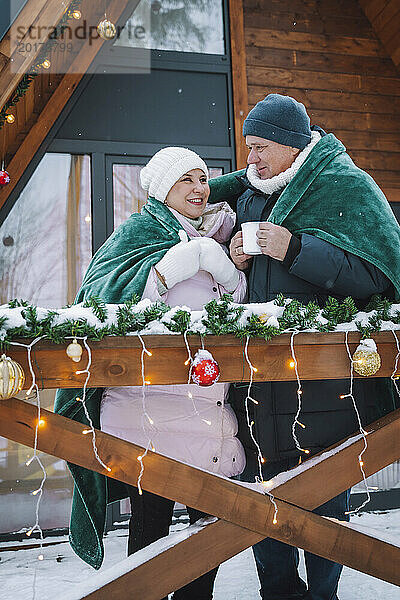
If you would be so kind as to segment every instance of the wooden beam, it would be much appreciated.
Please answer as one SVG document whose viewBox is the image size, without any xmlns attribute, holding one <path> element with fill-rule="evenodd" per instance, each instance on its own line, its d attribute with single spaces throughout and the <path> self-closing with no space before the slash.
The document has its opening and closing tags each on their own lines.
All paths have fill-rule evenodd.
<svg viewBox="0 0 400 600">
<path fill-rule="evenodd" d="M 27 72 L 42 50 L 42 45 L 48 40 L 52 26 L 56 27 L 72 0 L 62 2 L 58 0 L 29 0 L 18 16 L 16 21 L 11 27 L 0 44 L 0 53 L 10 58 L 0 73 L 0 109 L 5 104 L 23 76 Z M 20 42 L 30 42 L 32 52 L 21 52 L 18 46 L 12 46 L 11 31 L 18 31 L 18 27 L 26 31 L 21 38 Z M 29 26 L 34 27 L 35 35 L 34 43 L 29 34 Z"/>
<path fill-rule="evenodd" d="M 34 23 L 45 6 L 47 0 L 28 0 L 19 13 L 11 26 L 18 29 L 18 27 L 25 27 L 28 23 L 28 26 Z M 15 48 L 12 47 L 11 40 L 11 27 L 6 32 L 0 42 L 0 53 L 8 59 L 10 59 Z"/>
<path fill-rule="evenodd" d="M 248 152 L 244 140 L 242 132 L 243 124 L 248 112 L 248 99 L 247 86 L 246 63 L 246 49 L 244 31 L 243 0 L 229 0 L 229 14 L 230 28 L 231 50 L 232 76 L 235 132 L 236 160 L 236 168 L 240 169 L 245 167 L 247 163 L 247 156 Z"/>
<path fill-rule="evenodd" d="M 400 43 L 399 39 L 400 27 L 400 0 L 389 0 L 384 2 L 381 0 L 359 0 L 359 4 L 364 11 L 372 26 L 376 35 L 396 66 L 400 68 Z"/>
<path fill-rule="evenodd" d="M 216 516 L 254 533 L 246 538 L 251 544 L 255 538 L 269 536 L 400 585 L 400 575 L 396 563 L 396 557 L 400 557 L 400 549 L 357 533 L 337 523 L 306 511 L 279 498 L 291 484 L 285 483 L 273 489 L 278 509 L 278 523 L 273 525 L 274 508 L 268 497 L 261 493 L 222 477 L 214 475 L 154 453 L 150 453 L 142 460 L 145 467 L 142 483 L 143 489 L 180 502 Z M 82 436 L 83 425 L 42 409 L 41 417 L 46 423 L 39 430 L 38 449 L 89 469 L 106 473 L 93 454 L 90 436 Z M 363 440 L 356 439 L 354 443 L 341 450 L 347 452 L 347 460 L 340 467 L 341 486 L 337 485 L 336 478 L 329 476 L 324 479 L 324 486 L 320 486 L 322 470 L 318 471 L 313 479 L 303 480 L 303 472 L 297 475 L 295 495 L 301 497 L 301 491 L 311 506 L 320 504 L 360 479 L 357 457 L 363 446 Z M 144 451 L 140 447 L 98 431 L 96 437 L 99 455 L 111 469 L 110 477 L 135 485 L 140 469 L 139 461 L 132 459 Z M 371 474 L 370 459 L 379 469 L 399 458 L 400 410 L 369 427 L 369 447 L 364 456 L 367 475 Z M 34 443 L 35 424 L 37 416 L 36 407 L 18 400 L 12 399 L 0 403 L 0 435 L 31 447 Z M 332 464 L 338 453 L 327 459 Z M 350 478 L 358 471 L 355 481 Z M 350 473 L 347 477 L 347 467 Z"/>
<path fill-rule="evenodd" d="M 129 589 L 144 600 L 155 600 L 163 597 L 170 592 L 181 587 L 207 571 L 263 539 L 262 536 L 227 521 L 220 520 L 203 529 L 189 538 L 189 530 L 186 539 L 178 545 L 174 545 L 172 535 L 135 554 L 135 559 L 130 558 L 126 559 L 126 568 L 120 563 L 121 576 L 116 579 L 113 570 L 102 572 L 102 587 L 95 594 L 89 590 L 98 588 L 96 575 L 88 583 L 88 590 L 78 594 L 72 594 L 67 600 L 76 600 L 86 598 L 91 600 L 116 599 L 124 597 L 123 590 Z M 328 500 L 328 494 L 336 495 L 359 480 L 359 469 L 357 463 L 358 449 L 349 445 L 339 444 L 335 449 L 343 448 L 334 454 L 325 453 L 329 456 L 306 471 L 292 470 L 293 477 L 273 491 L 280 498 L 290 501 L 294 498 L 294 503 L 310 510 Z M 393 426 L 395 414 L 391 414 L 370 426 L 368 458 L 366 465 L 369 474 L 381 468 L 382 449 L 392 446 L 397 434 Z M 334 486 L 328 489 L 315 483 L 325 481 Z M 170 564 L 179 564 L 181 568 L 172 570 Z M 154 569 L 161 575 L 154 581 Z M 144 553 L 149 562 L 145 564 L 142 558 Z M 299 490 L 307 490 L 307 494 L 299 494 Z M 162 551 L 165 545 L 168 549 Z"/>
<path fill-rule="evenodd" d="M 220 520 L 200 528 L 196 524 L 183 531 L 186 535 L 183 541 L 174 543 L 182 532 L 178 532 L 160 540 L 121 562 L 118 566 L 118 574 L 116 578 L 115 567 L 95 575 L 88 580 L 84 588 L 80 587 L 78 592 L 72 591 L 65 600 L 121 600 L 125 598 L 127 588 L 136 597 L 142 600 L 158 600 L 200 576 L 199 565 L 208 565 L 205 572 L 243 550 L 243 541 L 251 536 L 254 541 L 261 541 L 261 537 L 231 523 Z M 400 551 L 391 545 L 340 525 L 346 538 L 346 542 L 356 555 L 371 552 L 375 559 L 378 553 L 379 558 L 377 562 L 392 561 L 400 555 Z"/>
<path fill-rule="evenodd" d="M 58 86 L 52 95 L 35 123 L 26 136 L 18 150 L 7 167 L 7 169 L 11 176 L 11 182 L 0 190 L 0 209 L 14 189 L 24 172 L 46 138 L 51 128 L 62 111 L 97 54 L 106 42 L 100 38 L 92 40 L 86 40 Z M 132 0 L 109 0 L 107 11 L 108 18 L 116 24 L 123 15 L 128 5 L 132 4 Z M 104 3 L 94 3 L 90 0 L 86 0 L 85 9 L 88 20 L 97 23 L 104 13 Z M 59 0 L 55 0 L 59 4 Z"/>
<path fill-rule="evenodd" d="M 89 342 L 93 357 L 89 385 L 95 387 L 138 385 L 142 383 L 140 363 L 141 343 L 135 335 L 122 338 L 109 336 L 100 342 Z M 299 368 L 299 375 L 302 380 L 337 379 L 350 377 L 350 363 L 344 343 L 345 333 L 301 333 L 295 336 L 294 346 Z M 167 384 L 186 383 L 188 378 L 187 351 L 182 336 L 150 335 L 143 338 L 153 355 L 145 359 L 145 378 L 153 384 Z M 38 380 L 44 389 L 82 387 L 86 374 L 76 374 L 87 362 L 87 352 L 83 354 L 80 363 L 74 363 L 65 355 L 66 344 L 58 345 L 43 341 L 34 346 L 34 368 Z M 288 381 L 296 379 L 296 374 L 291 366 L 290 334 L 283 334 L 267 342 L 261 339 L 252 339 L 249 344 L 249 355 L 253 365 L 258 369 L 253 381 Z M 249 381 L 250 371 L 243 357 L 243 342 L 233 336 L 207 336 L 206 345 L 221 367 L 221 382 Z M 393 372 L 396 353 L 396 347 L 392 332 L 381 332 L 374 335 L 382 361 L 377 377 L 389 377 Z M 11 346 L 6 353 L 21 364 L 26 374 L 25 389 L 30 388 L 31 380 L 27 360 L 27 351 L 17 346 Z M 358 332 L 351 332 L 348 337 L 352 353 L 358 344 L 360 337 Z M 190 336 L 189 341 L 193 353 L 201 346 L 198 336 Z"/>
<path fill-rule="evenodd" d="M 388 2 L 388 0 L 359 0 L 359 4 L 364 11 L 368 19 L 372 21 L 378 17 L 380 13 L 384 10 L 385 6 Z"/>
</svg>

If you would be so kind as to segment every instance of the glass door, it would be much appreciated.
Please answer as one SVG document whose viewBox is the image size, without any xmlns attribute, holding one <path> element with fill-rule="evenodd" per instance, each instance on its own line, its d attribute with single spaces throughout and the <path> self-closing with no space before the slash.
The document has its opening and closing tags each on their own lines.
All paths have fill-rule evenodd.
<svg viewBox="0 0 400 600">
<path fill-rule="evenodd" d="M 112 198 L 113 212 L 113 230 L 117 227 L 129 217 L 133 213 L 139 213 L 146 202 L 147 198 L 147 194 L 142 188 L 140 184 L 140 172 L 143 167 L 148 161 L 150 157 L 146 157 L 108 156 L 106 163 L 107 199 L 108 203 Z M 213 161 L 208 161 L 210 178 L 215 177 L 230 169 L 228 161 Z"/>
</svg>

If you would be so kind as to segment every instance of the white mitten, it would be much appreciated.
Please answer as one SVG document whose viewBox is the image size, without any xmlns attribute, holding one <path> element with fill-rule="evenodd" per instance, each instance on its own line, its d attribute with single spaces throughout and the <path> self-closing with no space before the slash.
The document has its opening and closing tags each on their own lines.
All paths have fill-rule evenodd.
<svg viewBox="0 0 400 600">
<path fill-rule="evenodd" d="M 187 242 L 180 242 L 168 250 L 164 256 L 155 266 L 156 270 L 161 274 L 165 281 L 166 287 L 169 289 L 179 282 L 190 278 L 196 274 L 200 268 L 200 242 L 201 238 L 195 238 Z"/>
<path fill-rule="evenodd" d="M 232 292 L 235 290 L 239 282 L 239 272 L 233 263 L 224 251 L 221 245 L 212 238 L 203 237 L 201 240 L 200 265 L 200 269 L 208 272 L 212 275 L 216 282 L 222 285 L 227 291 Z"/>
</svg>

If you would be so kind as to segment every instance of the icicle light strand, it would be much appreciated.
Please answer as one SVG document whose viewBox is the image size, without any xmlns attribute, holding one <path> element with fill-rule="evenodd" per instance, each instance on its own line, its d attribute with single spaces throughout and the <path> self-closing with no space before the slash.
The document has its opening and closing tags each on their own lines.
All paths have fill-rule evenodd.
<svg viewBox="0 0 400 600">
<path fill-rule="evenodd" d="M 83 343 L 88 354 L 88 361 L 85 369 L 77 371 L 76 370 L 76 374 L 86 374 L 86 378 L 83 387 L 83 392 L 81 400 L 86 418 L 87 418 L 92 436 L 92 445 L 95 457 L 101 466 L 109 472 L 111 471 L 111 468 L 105 464 L 99 456 L 97 447 L 96 442 L 96 433 L 93 422 L 88 411 L 86 404 L 86 399 L 87 387 L 91 374 L 90 370 L 92 359 L 91 350 L 87 342 L 87 337 L 79 338 L 78 337 L 75 339 L 80 339 Z"/>
<path fill-rule="evenodd" d="M 251 438 L 257 450 L 259 472 L 259 476 L 256 476 L 256 482 L 261 483 L 263 482 L 262 464 L 266 461 L 262 455 L 261 449 L 253 433 L 254 421 L 250 421 L 248 401 L 251 400 L 253 403 L 258 404 L 251 396 L 251 391 L 254 373 L 258 370 L 252 365 L 248 354 L 249 336 L 247 336 L 244 351 L 245 356 L 250 372 L 250 379 L 247 391 L 247 395 L 245 401 L 245 405 L 247 424 L 248 425 Z M 264 491 L 268 496 L 274 508 L 273 524 L 277 524 L 277 518 L 278 508 L 272 493 L 264 489 Z"/>
<path fill-rule="evenodd" d="M 294 345 L 294 336 L 297 335 L 298 331 L 293 331 L 291 337 L 290 343 L 292 360 L 293 360 L 296 377 L 298 386 L 297 391 L 297 395 L 298 405 L 296 414 L 292 426 L 292 436 L 295 443 L 296 448 L 300 451 L 306 454 L 309 454 L 309 450 L 302 448 L 297 437 L 296 432 L 296 424 L 304 428 L 306 427 L 298 420 L 300 413 L 302 409 L 302 390 L 301 381 L 299 376 L 297 359 L 295 354 Z"/>
<path fill-rule="evenodd" d="M 141 335 L 137 334 L 142 346 L 141 359 L 141 371 L 142 383 L 141 387 L 142 393 L 142 407 L 143 411 L 142 422 L 143 435 L 148 438 L 148 442 L 144 452 L 136 458 L 140 462 L 141 468 L 137 481 L 137 485 L 139 496 L 143 493 L 141 485 L 141 481 L 144 473 L 144 466 L 143 459 L 148 453 L 150 447 L 155 450 L 154 445 L 146 430 L 144 418 L 146 418 L 151 427 L 154 429 L 154 421 L 147 412 L 146 403 L 146 390 L 145 367 L 145 363 L 144 359 L 145 355 L 152 356 L 152 353 L 147 349 L 144 341 Z"/>
<path fill-rule="evenodd" d="M 392 333 L 395 339 L 397 348 L 397 354 L 395 360 L 394 369 L 391 375 L 391 379 L 398 395 L 400 398 L 400 391 L 397 382 L 398 375 L 396 378 L 396 374 L 398 369 L 398 365 L 400 357 L 400 346 L 398 338 L 393 329 L 392 328 Z"/>
<path fill-rule="evenodd" d="M 362 458 L 368 447 L 367 434 L 362 425 L 360 416 L 353 393 L 354 377 L 354 362 L 350 350 L 348 340 L 348 330 L 345 333 L 345 341 L 346 349 L 350 362 L 350 388 L 349 393 L 341 396 L 341 398 L 350 398 L 352 401 L 359 425 L 359 429 L 363 439 L 364 447 L 358 456 L 359 465 L 367 495 L 366 499 L 360 506 L 353 510 L 347 512 L 346 514 L 356 513 L 366 506 L 369 502 L 371 498 L 364 468 L 364 464 Z"/>
<path fill-rule="evenodd" d="M 32 363 L 32 348 L 45 336 L 40 336 L 34 340 L 28 345 L 16 342 L 11 342 L 11 344 L 27 348 L 27 354 L 28 364 L 32 380 L 29 394 L 35 389 L 36 398 L 37 414 L 36 421 L 33 454 L 30 460 L 26 463 L 28 467 L 35 459 L 42 472 L 42 479 L 39 488 L 33 491 L 32 495 L 37 496 L 35 512 L 35 524 L 28 530 L 27 534 L 28 538 L 34 531 L 39 531 L 40 541 L 40 550 L 42 553 L 43 545 L 43 532 L 39 523 L 39 513 L 40 505 L 43 494 L 43 489 L 47 476 L 45 468 L 40 458 L 37 453 L 38 437 L 38 431 L 40 426 L 43 421 L 41 418 L 41 410 L 40 393 Z"/>
</svg>

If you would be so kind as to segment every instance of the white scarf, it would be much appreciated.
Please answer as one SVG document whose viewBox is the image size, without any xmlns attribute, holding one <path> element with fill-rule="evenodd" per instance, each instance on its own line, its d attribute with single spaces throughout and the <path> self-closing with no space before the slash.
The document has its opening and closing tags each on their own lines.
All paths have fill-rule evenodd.
<svg viewBox="0 0 400 600">
<path fill-rule="evenodd" d="M 311 134 L 311 141 L 298 155 L 291 166 L 283 172 L 268 179 L 260 179 L 256 166 L 257 165 L 251 164 L 247 170 L 247 177 L 251 185 L 267 195 L 269 195 L 279 190 L 287 185 L 294 177 L 314 147 L 321 140 L 321 134 L 314 130 Z"/>
</svg>

